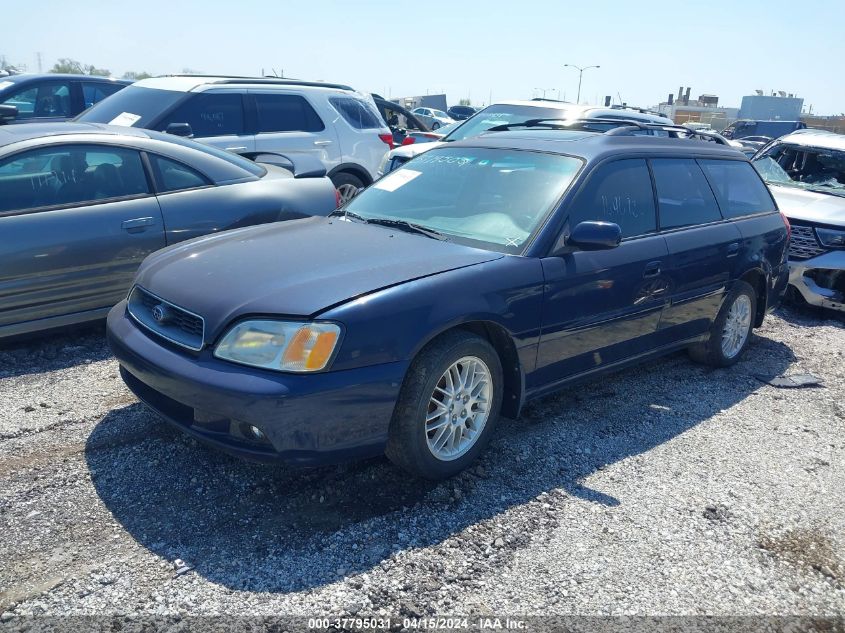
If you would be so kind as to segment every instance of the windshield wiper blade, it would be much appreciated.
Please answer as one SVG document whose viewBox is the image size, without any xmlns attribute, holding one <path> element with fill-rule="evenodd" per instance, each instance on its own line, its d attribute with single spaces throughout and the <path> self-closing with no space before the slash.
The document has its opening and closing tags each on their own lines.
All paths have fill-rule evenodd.
<svg viewBox="0 0 845 633">
<path fill-rule="evenodd" d="M 366 223 L 399 228 L 406 231 L 420 234 L 442 241 L 448 241 L 448 238 L 443 234 L 435 230 L 404 220 L 385 218 L 368 218 Z"/>
<path fill-rule="evenodd" d="M 360 215 L 353 212 L 346 211 L 341 208 L 330 213 L 328 217 L 341 217 L 345 219 L 350 218 L 366 223 L 368 222 L 368 219 Z"/>
</svg>

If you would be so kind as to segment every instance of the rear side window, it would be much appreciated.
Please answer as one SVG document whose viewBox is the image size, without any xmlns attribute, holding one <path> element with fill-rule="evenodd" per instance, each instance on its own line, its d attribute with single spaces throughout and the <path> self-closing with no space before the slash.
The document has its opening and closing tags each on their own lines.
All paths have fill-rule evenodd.
<svg viewBox="0 0 845 633">
<path fill-rule="evenodd" d="M 350 97 L 335 97 L 330 99 L 331 103 L 351 126 L 357 129 L 377 129 L 384 126 L 377 115 L 366 102 Z"/>
<path fill-rule="evenodd" d="M 775 207 L 767 188 L 751 164 L 743 161 L 715 160 L 700 160 L 699 163 L 707 177 L 718 200 L 723 215 L 728 218 L 732 218 L 757 213 L 774 211 Z"/>
<path fill-rule="evenodd" d="M 651 163 L 657 194 L 661 229 L 669 229 L 709 223 L 723 219 L 709 185 L 695 159 L 654 159 Z"/>
<path fill-rule="evenodd" d="M 571 227 L 582 221 L 596 220 L 616 223 L 620 226 L 623 237 L 631 237 L 655 232 L 657 227 L 653 193 L 650 175 L 644 159 L 625 159 L 601 166 L 590 177 L 573 202 L 571 208 L 570 223 Z"/>
<path fill-rule="evenodd" d="M 254 94 L 258 120 L 258 133 L 275 132 L 291 132 L 295 131 L 316 132 L 326 129 L 323 122 L 310 104 L 304 97 L 297 95 L 273 94 Z"/>
<path fill-rule="evenodd" d="M 84 103 L 86 108 L 90 107 L 107 97 L 115 93 L 125 86 L 121 84 L 95 83 L 82 82 L 82 86 Z"/>
<path fill-rule="evenodd" d="M 0 162 L 0 212 L 31 209 L 49 206 L 76 204 L 81 205 L 97 201 L 149 193 L 146 175 L 138 151 L 123 148 L 91 145 L 68 145 L 41 148 L 18 154 Z"/>
<path fill-rule="evenodd" d="M 158 127 L 163 131 L 171 123 L 187 123 L 191 126 L 194 136 L 199 138 L 228 135 L 239 135 L 244 133 L 244 115 L 241 95 L 233 93 L 202 93 L 193 95 L 166 117 Z"/>
<path fill-rule="evenodd" d="M 154 154 L 148 154 L 155 174 L 159 192 L 164 193 L 202 187 L 211 184 L 202 174 L 183 164 Z"/>
</svg>

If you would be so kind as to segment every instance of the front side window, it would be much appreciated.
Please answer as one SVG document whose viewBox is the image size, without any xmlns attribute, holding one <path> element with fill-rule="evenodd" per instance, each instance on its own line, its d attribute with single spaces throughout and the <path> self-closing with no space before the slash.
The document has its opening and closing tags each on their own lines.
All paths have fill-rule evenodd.
<svg viewBox="0 0 845 633">
<path fill-rule="evenodd" d="M 164 131 L 170 123 L 189 123 L 196 138 L 230 135 L 240 135 L 244 133 L 244 117 L 242 99 L 241 95 L 236 93 L 200 93 L 191 96 L 171 113 L 159 124 L 158 129 Z"/>
<path fill-rule="evenodd" d="M 18 110 L 17 120 L 35 118 L 62 117 L 71 117 L 70 85 L 64 82 L 50 82 L 22 89 L 10 95 L 3 100 L 1 104 L 15 106 Z"/>
<path fill-rule="evenodd" d="M 147 178 L 138 152 L 130 149 L 91 145 L 67 145 L 36 149 L 18 154 L 0 162 L 0 212 L 23 210 L 60 205 L 80 204 L 149 193 Z"/>
<path fill-rule="evenodd" d="M 722 220 L 721 213 L 711 190 L 700 168 L 694 159 L 653 159 L 651 164 L 657 195 L 661 229 L 670 229 L 709 223 Z"/>
<path fill-rule="evenodd" d="M 356 129 L 379 129 L 384 126 L 377 115 L 367 103 L 359 99 L 348 97 L 337 97 L 329 99 L 331 103 L 351 126 Z"/>
<path fill-rule="evenodd" d="M 165 193 L 201 187 L 211 184 L 203 175 L 191 168 L 179 162 L 153 154 L 148 154 L 155 174 L 158 193 Z"/>
<path fill-rule="evenodd" d="M 375 223 L 381 220 L 408 222 L 440 233 L 448 240 L 506 253 L 519 253 L 571 183 L 583 164 L 578 158 L 527 151 L 480 148 L 438 148 L 420 155 L 401 168 L 385 176 L 349 202 L 343 209 Z"/>
<path fill-rule="evenodd" d="M 653 194 L 650 175 L 644 159 L 624 159 L 600 166 L 589 178 L 571 205 L 570 222 L 570 229 L 582 221 L 602 221 L 615 223 L 620 226 L 623 238 L 637 236 L 655 232 L 657 225 Z"/>
<path fill-rule="evenodd" d="M 317 132 L 325 129 L 323 122 L 308 101 L 303 97 L 298 95 L 276 94 L 254 94 L 258 118 L 258 133 L 275 132 L 290 132 L 294 131 Z"/>
<path fill-rule="evenodd" d="M 773 200 L 768 190 L 750 163 L 742 161 L 718 160 L 700 160 L 699 163 L 707 177 L 716 196 L 724 216 L 728 218 L 738 217 L 751 214 L 774 211 L 775 207 Z"/>
</svg>

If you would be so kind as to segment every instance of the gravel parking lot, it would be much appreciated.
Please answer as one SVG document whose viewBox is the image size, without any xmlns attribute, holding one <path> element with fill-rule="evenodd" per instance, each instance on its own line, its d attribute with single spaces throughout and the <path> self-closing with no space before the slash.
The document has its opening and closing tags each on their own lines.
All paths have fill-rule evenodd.
<svg viewBox="0 0 845 633">
<path fill-rule="evenodd" d="M 248 464 L 211 451 L 174 432 L 137 401 L 122 383 L 99 326 L 0 348 L 0 613 L 6 621 L 14 614 L 188 614 L 409 615 L 491 613 L 530 614 L 782 614 L 843 615 L 845 601 L 845 323 L 785 308 L 767 320 L 742 362 L 729 370 L 707 370 L 679 354 L 533 402 L 520 421 L 504 421 L 479 467 L 440 485 L 412 480 L 384 459 L 308 472 Z M 764 384 L 758 377 L 809 372 L 825 381 L 821 388 L 781 389 Z"/>
</svg>

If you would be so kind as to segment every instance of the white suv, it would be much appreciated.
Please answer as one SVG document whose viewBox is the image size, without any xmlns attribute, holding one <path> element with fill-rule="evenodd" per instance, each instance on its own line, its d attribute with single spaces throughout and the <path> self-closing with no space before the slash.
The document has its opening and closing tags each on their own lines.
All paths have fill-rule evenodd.
<svg viewBox="0 0 845 633">
<path fill-rule="evenodd" d="M 386 152 L 393 147 L 393 138 L 390 130 L 382 119 L 371 97 L 339 84 L 270 78 L 187 76 L 166 76 L 139 81 L 95 105 L 77 117 L 77 121 L 131 126 L 173 133 L 249 157 L 268 152 L 309 153 L 321 159 L 343 202 L 375 179 L 378 167 Z"/>
</svg>

